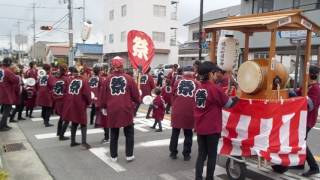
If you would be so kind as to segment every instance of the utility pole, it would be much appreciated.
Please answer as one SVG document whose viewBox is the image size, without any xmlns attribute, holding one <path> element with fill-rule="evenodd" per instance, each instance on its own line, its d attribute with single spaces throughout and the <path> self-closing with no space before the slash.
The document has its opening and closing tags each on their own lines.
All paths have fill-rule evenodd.
<svg viewBox="0 0 320 180">
<path fill-rule="evenodd" d="M 203 60 L 202 59 L 202 39 L 203 31 L 202 33 L 203 25 L 203 0 L 200 0 L 200 12 L 199 27 L 199 61 Z"/>
<path fill-rule="evenodd" d="M 32 55 L 35 60 L 36 56 L 35 58 L 36 55 L 36 51 L 35 53 L 36 49 L 35 47 L 36 39 L 36 24 L 35 11 L 35 7 L 36 3 L 35 5 L 35 0 L 33 0 L 33 6 L 32 4 L 33 12 L 33 46 L 32 51 L 33 55 Z"/>
<path fill-rule="evenodd" d="M 83 0 L 83 22 L 87 21 L 86 20 L 86 17 L 85 14 L 86 16 L 85 12 L 86 6 L 86 2 L 87 1 Z"/>
<path fill-rule="evenodd" d="M 68 0 L 68 6 L 69 14 L 68 12 L 69 20 L 69 44 L 70 50 L 69 54 L 68 63 L 69 66 L 73 66 L 74 65 L 74 61 L 73 46 L 73 9 L 72 0 Z"/>
<path fill-rule="evenodd" d="M 22 38 L 20 30 L 20 25 L 21 23 L 18 19 L 17 23 L 18 31 L 18 37 L 17 36 L 18 40 L 17 38 L 18 46 L 18 60 L 20 64 L 21 62 L 21 53 L 20 55 L 21 51 L 21 39 L 18 38 L 21 38 Z"/>
<path fill-rule="evenodd" d="M 13 45 L 12 40 L 12 34 L 11 30 L 9 35 L 10 41 L 10 54 L 12 58 L 12 43 Z"/>
</svg>

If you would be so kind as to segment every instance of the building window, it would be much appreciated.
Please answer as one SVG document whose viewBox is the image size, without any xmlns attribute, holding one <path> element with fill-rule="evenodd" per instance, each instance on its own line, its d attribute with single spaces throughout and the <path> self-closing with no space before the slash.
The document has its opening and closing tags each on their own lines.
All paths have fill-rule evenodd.
<svg viewBox="0 0 320 180">
<path fill-rule="evenodd" d="M 109 20 L 113 20 L 114 18 L 114 10 L 111 10 L 109 13 Z"/>
<path fill-rule="evenodd" d="M 252 13 L 262 13 L 266 12 L 273 11 L 274 4 L 274 0 L 253 0 L 253 6 Z"/>
<path fill-rule="evenodd" d="M 127 15 L 127 5 L 123 5 L 122 7 L 121 5 L 121 16 L 124 17 Z"/>
<path fill-rule="evenodd" d="M 165 17 L 166 15 L 166 6 L 160 5 L 154 5 L 153 8 L 153 13 L 155 17 Z"/>
<path fill-rule="evenodd" d="M 122 31 L 124 32 L 121 32 L 121 42 L 125 42 L 126 40 L 126 31 Z"/>
<path fill-rule="evenodd" d="M 154 41 L 157 42 L 165 42 L 165 32 L 152 32 L 152 36 Z"/>
<path fill-rule="evenodd" d="M 114 35 L 113 34 L 109 34 L 109 42 L 111 45 L 114 41 Z"/>
<path fill-rule="evenodd" d="M 192 40 L 195 41 L 199 40 L 199 32 L 193 32 L 192 35 Z"/>
</svg>

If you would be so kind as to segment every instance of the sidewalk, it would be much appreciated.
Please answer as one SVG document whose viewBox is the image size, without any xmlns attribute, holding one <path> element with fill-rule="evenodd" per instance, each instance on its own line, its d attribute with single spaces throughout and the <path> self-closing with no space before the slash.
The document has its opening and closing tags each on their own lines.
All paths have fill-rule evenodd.
<svg viewBox="0 0 320 180">
<path fill-rule="evenodd" d="M 7 132 L 0 132 L 0 148 L 1 146 L 0 155 L 0 165 L 3 164 L 3 169 L 9 173 L 9 180 L 51 180 L 53 179 L 44 165 L 30 144 L 17 124 L 11 124 L 10 125 L 13 129 Z M 8 152 L 4 152 L 4 145 L 11 144 L 15 143 L 22 143 L 25 148 L 21 150 L 17 151 Z"/>
</svg>

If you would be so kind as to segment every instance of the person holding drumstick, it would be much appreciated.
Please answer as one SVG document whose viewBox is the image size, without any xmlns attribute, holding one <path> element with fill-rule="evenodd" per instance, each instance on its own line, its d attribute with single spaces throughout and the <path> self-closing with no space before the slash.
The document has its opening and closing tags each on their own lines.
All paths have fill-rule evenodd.
<svg viewBox="0 0 320 180">
<path fill-rule="evenodd" d="M 194 110 L 195 124 L 195 130 L 197 134 L 198 150 L 198 156 L 196 164 L 196 180 L 203 180 L 202 174 L 205 160 L 208 158 L 207 165 L 207 171 L 206 180 L 213 180 L 217 154 L 218 143 L 221 135 L 222 127 L 222 108 L 229 108 L 236 104 L 238 100 L 238 97 L 229 98 L 223 91 L 219 86 L 214 83 L 216 79 L 216 74 L 219 70 L 219 68 L 211 62 L 203 62 L 199 67 L 198 73 L 200 77 L 201 83 L 200 87 L 196 90 L 195 97 L 195 106 Z"/>
</svg>

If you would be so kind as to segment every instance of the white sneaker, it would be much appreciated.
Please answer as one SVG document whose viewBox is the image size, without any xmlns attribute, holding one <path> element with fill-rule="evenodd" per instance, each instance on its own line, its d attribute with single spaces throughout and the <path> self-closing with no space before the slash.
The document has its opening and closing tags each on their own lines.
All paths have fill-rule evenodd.
<svg viewBox="0 0 320 180">
<path fill-rule="evenodd" d="M 101 142 L 101 144 L 105 144 L 109 143 L 109 140 L 103 139 Z"/>
<path fill-rule="evenodd" d="M 135 158 L 135 156 L 129 156 L 131 157 L 127 157 L 126 159 L 128 162 L 132 162 Z"/>
<path fill-rule="evenodd" d="M 111 156 L 110 158 L 112 162 L 117 162 L 117 157 L 113 158 Z"/>
</svg>

